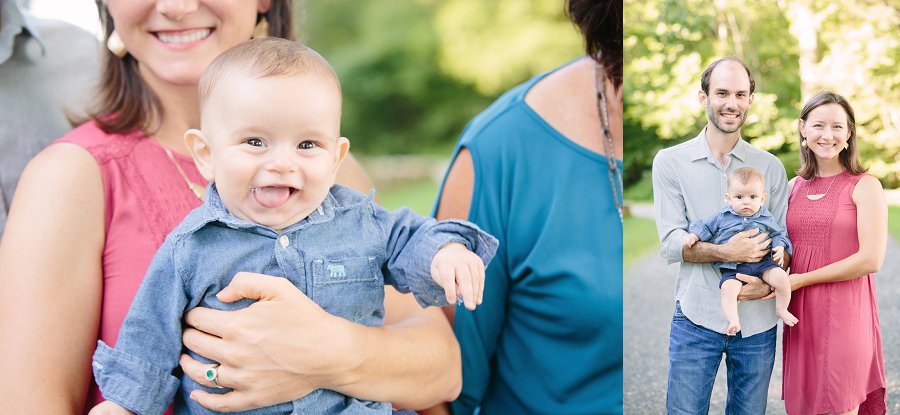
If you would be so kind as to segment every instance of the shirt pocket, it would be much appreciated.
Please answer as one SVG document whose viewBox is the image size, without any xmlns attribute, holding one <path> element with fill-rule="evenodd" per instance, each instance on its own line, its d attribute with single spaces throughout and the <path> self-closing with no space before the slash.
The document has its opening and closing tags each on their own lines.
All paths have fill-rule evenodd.
<svg viewBox="0 0 900 415">
<path fill-rule="evenodd" d="M 384 294 L 383 279 L 375 257 L 359 257 L 344 259 L 322 259 L 313 261 L 313 284 L 311 298 L 325 310 L 331 314 L 356 322 L 367 325 L 380 325 L 383 319 L 383 304 Z"/>
</svg>

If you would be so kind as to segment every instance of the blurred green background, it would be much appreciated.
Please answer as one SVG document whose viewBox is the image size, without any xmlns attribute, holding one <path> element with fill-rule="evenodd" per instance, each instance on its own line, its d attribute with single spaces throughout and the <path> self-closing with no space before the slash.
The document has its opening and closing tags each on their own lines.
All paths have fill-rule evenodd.
<svg viewBox="0 0 900 415">
<path fill-rule="evenodd" d="M 664 0 L 656 1 L 624 0 L 624 16 L 625 196 L 633 206 L 652 203 L 651 164 L 657 150 L 693 138 L 707 122 L 704 109 L 698 102 L 699 79 L 704 68 L 718 57 L 740 56 L 749 64 L 756 81 L 755 99 L 741 134 L 749 142 L 778 156 L 785 165 L 790 179 L 799 166 L 798 114 L 805 100 L 820 90 L 832 90 L 846 97 L 855 110 L 861 157 L 865 166 L 890 190 L 900 186 L 900 38 L 900 2 L 893 0 L 746 0 L 739 3 L 725 0 Z M 657 249 L 656 234 L 651 220 L 635 218 L 625 224 L 626 270 L 632 260 Z M 890 219 L 894 236 L 900 225 L 900 210 L 892 208 Z"/>
<path fill-rule="evenodd" d="M 539 73 L 549 70 L 583 54 L 580 34 L 564 15 L 564 0 L 429 0 L 383 1 L 334 0 L 297 2 L 302 13 L 303 40 L 331 62 L 341 79 L 344 95 L 343 134 L 350 138 L 352 150 L 362 161 L 376 183 L 381 201 L 388 209 L 407 205 L 422 214 L 430 213 L 440 179 L 455 143 L 466 124 L 505 91 Z M 408 167 L 408 163 L 418 164 L 426 159 L 432 169 Z M 398 153 L 417 157 L 384 158 Z"/>
</svg>

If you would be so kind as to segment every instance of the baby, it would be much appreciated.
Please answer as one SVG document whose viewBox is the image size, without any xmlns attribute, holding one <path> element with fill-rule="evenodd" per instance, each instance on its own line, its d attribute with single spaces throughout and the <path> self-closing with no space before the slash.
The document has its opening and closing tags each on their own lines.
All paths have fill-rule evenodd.
<svg viewBox="0 0 900 415">
<path fill-rule="evenodd" d="M 193 211 L 167 238 L 158 251 L 124 321 L 114 349 L 100 341 L 93 360 L 94 376 L 106 400 L 90 413 L 121 413 L 162 414 L 174 398 L 174 414 L 210 412 L 188 397 L 195 389 L 224 394 L 218 379 L 217 364 L 192 353 L 193 358 L 210 363 L 203 385 L 178 372 L 183 313 L 198 306 L 229 310 L 247 307 L 250 299 L 226 304 L 215 297 L 236 273 L 246 271 L 284 277 L 329 313 L 370 327 L 384 323 L 384 283 L 389 283 L 402 292 L 412 292 L 421 306 L 444 306 L 460 297 L 469 310 L 481 302 L 485 267 L 496 251 L 497 240 L 466 221 L 435 221 L 403 209 L 390 213 L 373 202 L 373 198 L 334 183 L 336 173 L 349 148 L 349 140 L 340 136 L 341 92 L 338 80 L 330 65 L 312 49 L 284 39 L 270 38 L 248 41 L 223 53 L 209 66 L 200 82 L 201 130 L 189 130 L 184 137 L 200 171 L 210 182 L 204 204 Z M 391 413 L 391 404 L 354 399 L 334 391 L 320 389 L 296 400 L 257 410 L 252 413 L 281 414 Z"/>
<path fill-rule="evenodd" d="M 799 320 L 787 310 L 791 295 L 791 290 L 787 274 L 783 268 L 785 251 L 791 252 L 790 243 L 768 209 L 762 206 L 767 196 L 764 190 L 764 175 L 753 168 L 744 167 L 735 170 L 728 178 L 728 189 L 724 200 L 730 205 L 718 211 L 715 215 L 702 221 L 691 223 L 689 229 L 691 233 L 685 236 L 683 244 L 689 248 L 699 241 L 712 241 L 718 244 L 724 243 L 737 233 L 753 228 L 768 233 L 771 240 L 772 252 L 756 263 L 715 263 L 722 275 L 720 282 L 720 298 L 722 310 L 729 325 L 725 334 L 733 335 L 740 331 L 740 324 L 737 307 L 737 298 L 743 283 L 735 277 L 739 273 L 760 277 L 775 289 L 776 303 L 776 314 L 789 326 L 796 324 Z"/>
</svg>

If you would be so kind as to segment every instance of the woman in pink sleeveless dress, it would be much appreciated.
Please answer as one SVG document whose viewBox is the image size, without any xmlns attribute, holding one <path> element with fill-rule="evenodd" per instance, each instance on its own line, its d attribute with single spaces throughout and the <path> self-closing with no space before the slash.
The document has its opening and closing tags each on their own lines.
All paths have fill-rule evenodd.
<svg viewBox="0 0 900 415">
<path fill-rule="evenodd" d="M 91 377 L 91 357 L 99 339 L 114 345 L 119 328 L 153 255 L 171 229 L 199 204 L 204 182 L 189 157 L 182 137 L 187 129 L 199 127 L 198 81 L 204 69 L 220 52 L 258 35 L 293 38 L 291 0 L 222 1 L 108 0 L 98 2 L 109 41 L 98 107 L 89 121 L 43 151 L 28 164 L 19 182 L 0 248 L 0 413 L 76 414 L 102 400 Z M 303 396 L 317 388 L 335 389 L 349 395 L 421 408 L 455 397 L 462 379 L 459 351 L 452 331 L 439 309 L 422 310 L 412 297 L 386 292 L 386 327 L 365 327 L 327 314 L 296 289 L 271 277 L 256 275 L 230 287 L 230 296 L 262 300 L 235 313 L 196 308 L 188 313 L 184 341 L 187 348 L 221 363 L 218 380 L 235 392 L 194 396 L 204 406 L 231 411 L 265 406 Z M 354 160 L 343 165 L 337 182 L 369 191 L 369 181 Z M 183 371 L 198 381 L 210 366 L 184 356 Z"/>
<path fill-rule="evenodd" d="M 791 189 L 787 217 L 787 229 L 794 247 L 790 278 L 794 292 L 789 309 L 800 321 L 795 327 L 784 327 L 783 350 L 783 397 L 788 415 L 841 414 L 886 414 L 885 376 L 874 276 L 884 261 L 887 238 L 887 207 L 880 181 L 865 173 L 858 159 L 854 112 L 845 98 L 832 92 L 822 92 L 811 98 L 801 112 L 799 127 L 801 138 L 801 167 Z"/>
</svg>

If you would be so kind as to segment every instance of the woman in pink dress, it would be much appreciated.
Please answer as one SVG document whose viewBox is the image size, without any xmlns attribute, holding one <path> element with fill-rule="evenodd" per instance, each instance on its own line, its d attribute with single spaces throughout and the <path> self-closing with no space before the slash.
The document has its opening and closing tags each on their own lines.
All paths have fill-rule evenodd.
<svg viewBox="0 0 900 415">
<path fill-rule="evenodd" d="M 794 293 L 788 310 L 800 319 L 798 325 L 784 328 L 783 349 L 783 397 L 788 415 L 839 414 L 886 414 L 885 375 L 875 287 L 875 273 L 880 269 L 885 256 L 887 237 L 887 207 L 881 183 L 860 166 L 853 110 L 844 97 L 831 92 L 822 92 L 811 98 L 801 112 L 799 126 L 801 141 L 801 167 L 791 189 L 786 225 L 794 248 L 790 279 Z"/>
<path fill-rule="evenodd" d="M 191 160 L 183 138 L 185 130 L 199 126 L 198 80 L 206 67 L 221 52 L 254 36 L 292 37 L 292 0 L 223 1 L 106 0 L 98 2 L 109 42 L 99 102 L 92 119 L 44 150 L 29 163 L 19 182 L 0 246 L 0 408 L 2 414 L 77 414 L 103 400 L 92 380 L 91 360 L 98 338 L 114 345 L 121 323 L 152 258 L 169 231 L 200 203 L 205 183 Z M 387 291 L 385 327 L 367 327 L 329 315 L 283 279 L 254 274 L 230 284 L 227 296 L 232 300 L 243 297 L 262 300 L 234 313 L 196 307 L 186 315 L 185 347 L 219 362 L 217 381 L 234 390 L 225 394 L 194 393 L 192 398 L 209 408 L 231 411 L 265 406 L 302 397 L 314 389 L 327 388 L 370 400 L 392 401 L 399 407 L 426 407 L 457 396 L 462 381 L 459 348 L 441 310 L 420 308 L 412 297 Z M 356 162 L 343 165 L 337 182 L 367 191 L 371 186 Z M 184 356 L 181 362 L 184 372 L 198 381 L 211 366 Z"/>
</svg>

